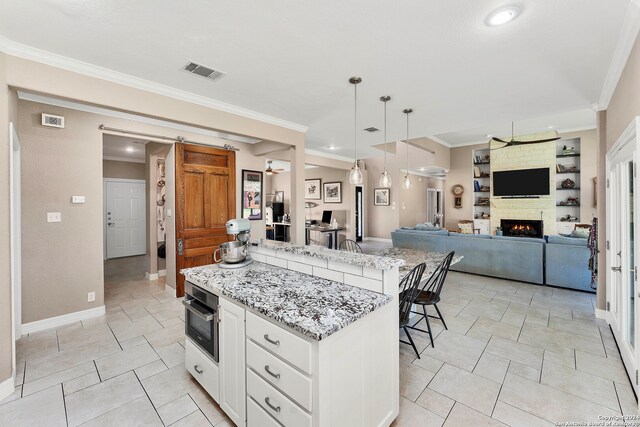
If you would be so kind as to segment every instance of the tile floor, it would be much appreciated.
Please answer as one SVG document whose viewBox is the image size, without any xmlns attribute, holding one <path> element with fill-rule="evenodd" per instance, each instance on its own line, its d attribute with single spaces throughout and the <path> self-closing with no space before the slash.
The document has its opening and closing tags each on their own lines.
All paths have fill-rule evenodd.
<svg viewBox="0 0 640 427">
<path fill-rule="evenodd" d="M 394 426 L 465 426 L 469 425 L 550 426 L 557 421 L 597 420 L 600 415 L 636 414 L 636 401 L 609 328 L 593 316 L 594 295 L 453 272 L 448 277 L 439 306 L 450 330 L 446 330 L 434 319 L 435 348 L 430 347 L 427 335 L 417 332 L 412 334 L 422 356 L 418 360 L 410 346 L 400 345 L 401 412 Z M 224 413 L 184 369 L 183 310 L 179 302 L 164 292 L 164 281 L 144 281 L 144 256 L 107 262 L 105 266 L 106 316 L 23 337 L 18 343 L 18 386 L 15 394 L 0 403 L 0 425 L 40 426 L 113 425 L 232 426 Z M 372 244 L 370 250 L 380 249 L 385 244 Z"/>
</svg>

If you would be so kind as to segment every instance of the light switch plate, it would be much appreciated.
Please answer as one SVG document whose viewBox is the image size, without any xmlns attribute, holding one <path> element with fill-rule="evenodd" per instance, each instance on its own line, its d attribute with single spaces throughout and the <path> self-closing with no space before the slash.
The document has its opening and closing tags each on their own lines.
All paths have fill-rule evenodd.
<svg viewBox="0 0 640 427">
<path fill-rule="evenodd" d="M 94 302 L 95 300 L 95 292 L 92 292 L 88 293 L 88 302 Z"/>
<path fill-rule="evenodd" d="M 171 217 L 172 215 L 172 211 L 169 207 L 168 209 L 167 207 L 166 212 L 167 217 Z"/>
<path fill-rule="evenodd" d="M 72 203 L 75 204 L 81 204 L 85 203 L 85 196 L 72 196 Z"/>
<path fill-rule="evenodd" d="M 61 222 L 61 213 L 59 212 L 48 212 L 47 215 L 47 222 L 51 223 L 56 222 Z"/>
</svg>

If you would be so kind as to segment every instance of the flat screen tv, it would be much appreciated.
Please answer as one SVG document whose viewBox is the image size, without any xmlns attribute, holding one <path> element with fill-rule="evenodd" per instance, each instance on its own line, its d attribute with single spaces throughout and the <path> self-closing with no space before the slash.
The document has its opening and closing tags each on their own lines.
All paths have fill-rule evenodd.
<svg viewBox="0 0 640 427">
<path fill-rule="evenodd" d="M 497 171 L 493 172 L 493 179 L 492 183 L 493 189 L 493 195 L 497 197 L 515 197 L 550 195 L 550 176 L 549 168 L 538 168 L 536 169 L 525 169 L 519 170 Z"/>
</svg>

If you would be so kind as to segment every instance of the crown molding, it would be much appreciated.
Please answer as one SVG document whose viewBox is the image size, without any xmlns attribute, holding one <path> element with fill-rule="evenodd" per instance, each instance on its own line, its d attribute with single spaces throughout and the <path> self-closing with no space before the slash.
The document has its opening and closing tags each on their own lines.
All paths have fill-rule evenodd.
<svg viewBox="0 0 640 427">
<path fill-rule="evenodd" d="M 327 153 L 320 151 L 319 151 L 312 149 L 305 149 L 305 153 L 307 154 L 331 159 L 344 161 L 348 162 L 352 162 L 355 160 L 352 158 L 343 156 L 331 153 Z"/>
<path fill-rule="evenodd" d="M 202 106 L 218 110 L 292 130 L 304 133 L 308 130 L 308 126 L 303 125 L 216 100 L 189 92 L 143 79 L 91 64 L 15 42 L 0 35 L 0 51 L 10 55 L 30 60 L 92 77 L 113 82 L 119 84 Z"/>
<path fill-rule="evenodd" d="M 115 161 L 124 162 L 135 163 L 146 164 L 145 160 L 142 160 L 124 157 L 116 156 L 104 156 L 103 154 L 103 160 Z"/>
<path fill-rule="evenodd" d="M 632 49 L 637 39 L 640 28 L 640 0 L 631 0 L 629 4 L 621 30 L 603 86 L 599 100 L 597 104 L 597 111 L 605 110 L 607 109 L 623 72 Z"/>
</svg>

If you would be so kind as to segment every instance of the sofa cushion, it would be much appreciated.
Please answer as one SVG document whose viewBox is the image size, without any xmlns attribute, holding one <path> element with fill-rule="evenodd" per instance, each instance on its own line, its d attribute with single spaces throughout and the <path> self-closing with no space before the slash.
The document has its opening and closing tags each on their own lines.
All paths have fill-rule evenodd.
<svg viewBox="0 0 640 427">
<path fill-rule="evenodd" d="M 436 227 L 432 225 L 434 224 L 428 223 L 418 223 L 414 228 L 415 230 L 426 231 L 438 231 L 443 230 L 439 227 Z"/>
<path fill-rule="evenodd" d="M 491 235 L 481 234 L 469 234 L 465 233 L 449 232 L 449 236 L 456 237 L 478 238 L 483 239 L 490 239 Z"/>
<path fill-rule="evenodd" d="M 546 243 L 546 240 L 543 238 L 518 237 L 510 236 L 491 236 L 492 239 L 497 240 L 514 240 L 524 242 Z"/>
<path fill-rule="evenodd" d="M 568 237 L 558 236 L 553 235 L 549 237 L 548 244 L 559 244 L 579 246 L 587 246 L 587 239 L 585 238 Z"/>
<path fill-rule="evenodd" d="M 437 229 L 435 230 L 415 230 L 413 231 L 418 231 L 421 233 L 426 233 L 430 235 L 443 235 L 445 236 L 449 234 L 450 233 L 446 230 L 441 229 Z"/>
</svg>

